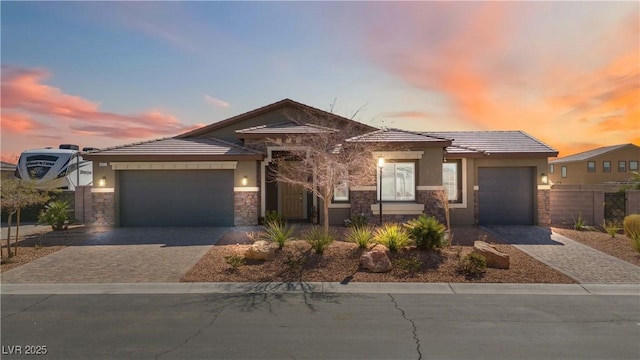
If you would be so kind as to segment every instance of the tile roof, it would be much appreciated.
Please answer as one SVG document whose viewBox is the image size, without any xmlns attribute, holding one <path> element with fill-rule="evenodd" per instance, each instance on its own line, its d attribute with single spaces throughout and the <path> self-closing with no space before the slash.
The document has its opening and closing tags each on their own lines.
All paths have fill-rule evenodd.
<svg viewBox="0 0 640 360">
<path fill-rule="evenodd" d="M 219 156 L 261 155 L 260 152 L 250 149 L 215 138 L 201 138 L 189 138 L 185 139 L 171 138 L 165 138 L 113 147 L 105 148 L 85 154 L 91 156 L 111 156 L 134 155 L 139 156 L 160 155 L 164 156 L 179 155 L 183 156 L 194 155 Z"/>
<path fill-rule="evenodd" d="M 640 149 L 640 147 L 630 143 L 622 144 L 602 147 L 586 151 L 568 156 L 560 158 L 554 160 L 549 162 L 550 164 L 555 163 L 575 162 L 580 161 L 584 161 L 607 153 L 613 151 L 629 146 L 634 146 Z"/>
<path fill-rule="evenodd" d="M 447 152 L 451 154 L 472 154 L 472 153 L 489 155 L 494 154 L 504 154 L 533 153 L 550 156 L 556 156 L 558 151 L 528 134 L 521 131 L 452 131 L 448 132 L 426 132 L 422 134 L 451 139 L 453 140 L 451 146 L 447 148 Z"/>
<path fill-rule="evenodd" d="M 287 98 L 276 102 L 238 115 L 237 115 L 191 131 L 175 136 L 178 138 L 185 138 L 203 135 L 214 130 L 219 129 L 249 118 L 252 118 L 279 108 L 288 107 L 296 108 L 322 118 L 328 118 L 339 121 L 348 123 L 361 128 L 369 130 L 375 130 L 375 127 L 322 110 L 300 103 Z"/>
<path fill-rule="evenodd" d="M 244 129 L 236 130 L 236 133 L 241 134 L 257 134 L 261 135 L 276 134 L 302 134 L 325 133 L 339 131 L 339 130 L 311 124 L 300 124 L 291 121 L 277 124 L 265 125 L 257 126 Z"/>
<path fill-rule="evenodd" d="M 392 128 L 385 128 L 347 139 L 348 142 L 367 142 L 390 143 L 433 143 L 450 142 L 451 139 L 442 136 L 432 135 L 411 131 Z"/>
</svg>

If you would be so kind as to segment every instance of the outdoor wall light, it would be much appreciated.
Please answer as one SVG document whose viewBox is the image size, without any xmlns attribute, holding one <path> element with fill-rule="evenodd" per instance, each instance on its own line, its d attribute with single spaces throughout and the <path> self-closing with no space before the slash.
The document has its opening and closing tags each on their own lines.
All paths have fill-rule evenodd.
<svg viewBox="0 0 640 360">
<path fill-rule="evenodd" d="M 379 178 L 379 220 L 381 226 L 382 224 L 382 172 L 385 162 L 384 158 L 380 157 L 379 159 L 378 157 Z"/>
<path fill-rule="evenodd" d="M 106 176 L 105 178 L 104 176 L 99 179 L 99 185 L 100 187 L 104 187 L 106 184 Z"/>
<path fill-rule="evenodd" d="M 247 176 L 243 176 L 242 180 L 241 181 L 242 185 L 245 186 L 248 184 L 248 178 Z"/>
<path fill-rule="evenodd" d="M 541 183 L 544 184 L 548 184 L 548 176 L 544 173 L 542 173 L 541 176 Z"/>
</svg>

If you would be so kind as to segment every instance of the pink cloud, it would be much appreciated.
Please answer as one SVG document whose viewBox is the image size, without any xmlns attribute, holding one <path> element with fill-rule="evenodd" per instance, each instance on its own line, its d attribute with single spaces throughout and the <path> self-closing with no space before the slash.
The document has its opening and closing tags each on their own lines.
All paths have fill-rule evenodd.
<svg viewBox="0 0 640 360">
<path fill-rule="evenodd" d="M 128 115 L 100 111 L 97 103 L 84 99 L 82 97 L 66 94 L 61 89 L 41 83 L 51 74 L 43 69 L 26 69 L 10 66 L 2 66 L 2 106 L 3 114 L 9 111 L 6 123 L 4 114 L 2 127 L 15 132 L 23 132 L 43 129 L 42 125 L 32 119 L 33 116 L 53 120 L 63 120 L 72 129 L 79 132 L 120 139 L 125 139 L 174 135 L 194 129 L 196 126 L 183 124 L 177 117 L 155 110 L 149 111 L 144 113 Z"/>
<path fill-rule="evenodd" d="M 208 103 L 213 105 L 217 107 L 226 108 L 230 107 L 230 104 L 227 102 L 216 98 L 206 94 L 204 96 L 204 100 Z"/>
</svg>

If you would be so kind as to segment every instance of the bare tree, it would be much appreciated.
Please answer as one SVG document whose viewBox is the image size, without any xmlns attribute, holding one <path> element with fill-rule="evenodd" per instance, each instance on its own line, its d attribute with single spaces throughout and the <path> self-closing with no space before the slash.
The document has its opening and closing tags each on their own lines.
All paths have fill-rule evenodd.
<svg viewBox="0 0 640 360">
<path fill-rule="evenodd" d="M 286 135 L 287 139 L 267 139 L 271 143 L 277 145 L 285 143 L 297 145 L 283 148 L 282 156 L 278 157 L 274 160 L 276 165 L 273 170 L 274 180 L 301 187 L 321 199 L 323 204 L 323 227 L 326 232 L 329 228 L 329 206 L 333 199 L 336 188 L 369 185 L 375 182 L 376 166 L 372 152 L 375 146 L 371 143 L 357 142 L 347 142 L 346 139 L 357 136 L 375 129 L 366 125 L 322 112 L 316 113 L 305 111 L 301 117 L 289 119 L 301 128 L 300 133 Z"/>
<path fill-rule="evenodd" d="M 20 217 L 21 209 L 30 205 L 42 204 L 48 201 L 50 198 L 48 191 L 38 189 L 33 182 L 23 181 L 13 177 L 3 177 L 0 186 L 1 206 L 8 212 L 7 255 L 10 258 L 17 253 L 17 244 L 19 235 Z M 17 215 L 16 222 L 15 248 L 13 254 L 11 250 L 11 232 L 13 215 Z M 1 250 L 0 248 L 0 256 L 4 256 Z"/>
</svg>

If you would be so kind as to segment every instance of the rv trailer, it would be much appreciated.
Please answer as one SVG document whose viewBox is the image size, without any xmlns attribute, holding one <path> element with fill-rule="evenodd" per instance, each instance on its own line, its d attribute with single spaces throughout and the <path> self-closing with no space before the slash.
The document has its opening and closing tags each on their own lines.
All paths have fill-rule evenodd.
<svg viewBox="0 0 640 360">
<path fill-rule="evenodd" d="M 24 151 L 20 156 L 16 169 L 15 176 L 20 179 L 25 180 L 35 181 L 37 185 L 68 190 L 75 190 L 75 186 L 92 185 L 93 176 L 92 171 L 92 162 L 83 160 L 82 155 L 77 145 L 63 144 L 57 149 L 50 148 L 29 150 Z"/>
</svg>

